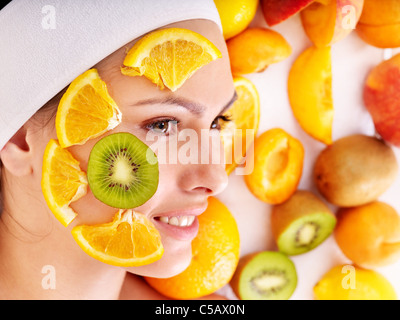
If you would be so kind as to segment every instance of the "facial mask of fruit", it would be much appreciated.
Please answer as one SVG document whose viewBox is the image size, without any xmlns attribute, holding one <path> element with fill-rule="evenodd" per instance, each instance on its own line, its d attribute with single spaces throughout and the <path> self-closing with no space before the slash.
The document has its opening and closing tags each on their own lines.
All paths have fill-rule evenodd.
<svg viewBox="0 0 400 320">
<path fill-rule="evenodd" d="M 161 241 L 161 236 L 150 220 L 144 215 L 132 210 L 132 208 L 140 206 L 151 198 L 158 188 L 158 164 L 156 156 L 148 146 L 135 136 L 129 133 L 115 133 L 105 137 L 96 143 L 91 152 L 88 164 L 88 181 L 92 192 L 97 199 L 110 206 L 126 210 L 119 210 L 112 222 L 93 226 L 83 225 L 75 227 L 72 231 L 75 240 L 86 253 L 96 259 L 109 264 L 125 267 L 140 266 L 149 264 L 161 258 L 164 251 Z"/>
<path fill-rule="evenodd" d="M 45 200 L 53 213 L 65 227 L 78 215 L 69 205 L 86 194 L 88 181 L 85 173 L 80 168 L 79 163 L 66 148 L 72 145 L 81 144 L 114 128 L 121 122 L 122 116 L 116 104 L 109 94 L 105 83 L 100 77 L 96 69 L 90 69 L 74 79 L 63 96 L 58 106 L 56 118 L 56 129 L 58 141 L 51 139 L 45 149 L 42 171 L 42 180 L 41 185 Z"/>
<path fill-rule="evenodd" d="M 106 85 L 100 78 L 96 69 L 91 69 L 78 77 L 73 81 L 61 100 L 57 112 L 56 123 L 57 135 L 61 142 L 51 139 L 47 146 L 44 157 L 42 175 L 42 190 L 49 207 L 56 217 L 66 228 L 78 214 L 70 207 L 71 202 L 78 200 L 87 193 L 88 177 L 80 168 L 79 163 L 65 147 L 77 144 L 81 144 L 114 128 L 121 122 L 121 114 L 116 104 L 108 94 Z M 96 197 L 106 204 L 119 208 L 134 208 L 146 202 L 155 192 L 158 186 L 158 163 L 155 154 L 142 142 L 130 133 L 118 133 L 106 137 L 99 141 L 91 151 L 88 167 L 92 191 Z M 82 225 L 73 228 L 72 233 L 75 240 L 86 253 L 94 258 L 106 263 L 118 266 L 139 266 L 151 263 L 161 258 L 164 251 L 159 232 L 145 216 L 130 209 L 126 211 L 120 210 L 112 222 L 93 226 Z M 86 120 L 92 116 L 94 120 L 89 123 L 77 121 L 84 115 Z M 74 135 L 74 131 L 78 132 L 79 136 Z"/>
</svg>

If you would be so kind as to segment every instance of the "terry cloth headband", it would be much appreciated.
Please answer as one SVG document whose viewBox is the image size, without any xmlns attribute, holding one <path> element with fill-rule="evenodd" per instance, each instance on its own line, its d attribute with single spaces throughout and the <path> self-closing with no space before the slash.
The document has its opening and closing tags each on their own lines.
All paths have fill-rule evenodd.
<svg viewBox="0 0 400 320">
<path fill-rule="evenodd" d="M 119 48 L 138 37 L 153 30 L 174 22 L 192 19 L 206 19 L 214 21 L 222 29 L 220 19 L 213 0 L 111 0 L 87 0 L 83 1 L 49 0 L 13 0 L 0 11 L 0 151 L 6 143 L 34 114 L 38 110 L 79 75 Z"/>
</svg>

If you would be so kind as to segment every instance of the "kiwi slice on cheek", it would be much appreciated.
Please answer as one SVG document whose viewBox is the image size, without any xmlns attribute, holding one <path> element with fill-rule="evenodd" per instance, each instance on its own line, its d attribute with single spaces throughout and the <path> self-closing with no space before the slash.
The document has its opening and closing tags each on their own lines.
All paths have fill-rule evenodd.
<svg viewBox="0 0 400 320">
<path fill-rule="evenodd" d="M 148 146 L 132 134 L 123 132 L 109 135 L 98 141 L 93 148 L 89 156 L 87 175 L 90 188 L 93 194 L 97 199 L 110 206 L 121 209 L 129 209 L 137 207 L 143 204 L 151 198 L 157 190 L 159 173 L 158 168 L 158 164 L 156 156 Z"/>
<path fill-rule="evenodd" d="M 290 298 L 294 291 L 297 285 L 297 275 L 295 267 L 292 261 L 284 254 L 280 252 L 265 251 L 247 255 L 240 260 L 237 268 L 230 284 L 237 297 L 243 300 L 286 300 Z"/>
</svg>

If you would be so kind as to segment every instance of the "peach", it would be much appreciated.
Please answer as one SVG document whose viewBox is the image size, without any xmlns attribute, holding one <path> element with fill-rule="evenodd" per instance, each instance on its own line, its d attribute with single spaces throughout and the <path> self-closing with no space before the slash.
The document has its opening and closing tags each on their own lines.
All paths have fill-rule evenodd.
<svg viewBox="0 0 400 320">
<path fill-rule="evenodd" d="M 369 0 L 365 0 L 363 11 L 356 28 L 356 31 L 359 37 L 367 43 L 380 48 L 392 48 L 400 46 L 400 2 L 397 0 L 387 0 L 383 1 Z"/>
<path fill-rule="evenodd" d="M 395 290 L 389 281 L 383 276 L 376 271 L 364 269 L 353 265 L 338 265 L 329 270 L 318 282 L 313 289 L 315 298 L 318 300 L 396 300 L 397 296 Z"/>
<path fill-rule="evenodd" d="M 318 47 L 328 46 L 339 41 L 348 35 L 356 26 L 361 14 L 364 2 L 364 0 L 323 0 L 319 1 L 316 1 L 301 12 L 301 18 L 304 29 L 310 40 Z"/>
<path fill-rule="evenodd" d="M 374 122 L 377 131 L 383 139 L 400 148 L 400 54 L 397 54 L 390 59 L 382 62 L 370 71 L 365 83 L 363 95 L 365 106 L 370 113 Z"/>
<path fill-rule="evenodd" d="M 331 57 L 330 47 L 318 48 L 313 46 L 303 51 L 293 64 L 289 73 L 288 82 L 288 94 L 291 107 L 295 117 L 302 128 L 311 136 L 317 140 L 328 145 L 332 143 L 333 101 L 331 92 L 332 88 Z"/>
<path fill-rule="evenodd" d="M 383 202 L 375 201 L 362 206 L 338 209 L 337 218 L 337 223 L 334 234 L 337 244 L 345 255 L 356 264 L 367 268 L 371 268 L 391 264 L 400 258 L 400 217 L 393 207 Z"/>
<path fill-rule="evenodd" d="M 269 26 L 273 26 L 289 18 L 300 11 L 307 6 L 315 0 L 262 0 L 261 3 L 263 14 L 266 21 Z"/>
<path fill-rule="evenodd" d="M 249 28 L 227 41 L 227 46 L 231 65 L 232 73 L 235 75 L 239 75 L 260 72 L 266 69 L 271 64 L 279 62 L 287 58 L 291 54 L 292 50 L 290 45 L 281 34 L 273 30 L 264 28 Z"/>
<path fill-rule="evenodd" d="M 256 197 L 265 202 L 272 204 L 278 204 L 285 201 L 295 192 L 301 177 L 304 157 L 304 149 L 300 141 L 296 139 L 280 128 L 275 128 L 267 131 L 257 137 L 254 143 L 254 149 L 249 151 L 247 161 L 254 162 L 254 170 L 249 174 L 245 175 L 245 181 L 249 189 Z"/>
</svg>

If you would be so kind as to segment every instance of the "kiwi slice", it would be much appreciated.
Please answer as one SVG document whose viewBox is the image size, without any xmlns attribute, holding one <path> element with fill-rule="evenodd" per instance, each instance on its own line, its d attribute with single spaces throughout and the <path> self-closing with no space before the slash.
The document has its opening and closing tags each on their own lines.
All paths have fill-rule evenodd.
<svg viewBox="0 0 400 320">
<path fill-rule="evenodd" d="M 280 252 L 264 251 L 247 255 L 240 259 L 238 266 L 232 279 L 230 284 L 237 297 L 242 300 L 286 300 L 291 297 L 297 285 L 297 274 L 294 263 L 284 254 Z"/>
<path fill-rule="evenodd" d="M 99 200 L 112 207 L 123 209 L 128 209 L 137 207 L 143 204 L 153 196 L 157 189 L 159 176 L 157 159 L 155 154 L 148 146 L 135 136 L 129 133 L 116 133 L 107 136 L 97 142 L 93 148 L 89 158 L 87 174 L 89 186 L 94 196 Z"/>
<path fill-rule="evenodd" d="M 303 190 L 297 190 L 287 201 L 279 205 L 273 207 L 271 213 L 271 227 L 274 238 L 280 251 L 289 255 L 298 255 L 309 251 L 313 249 L 323 242 L 333 231 L 336 224 L 336 218 L 327 205 L 311 192 Z"/>
<path fill-rule="evenodd" d="M 311 192 L 304 190 L 297 190 L 287 201 L 279 205 L 273 207 L 271 213 L 271 227 L 274 238 L 280 251 L 289 255 L 295 255 L 304 253 L 313 249 L 322 243 L 332 232 L 336 224 L 336 218 L 327 205 Z"/>
</svg>

